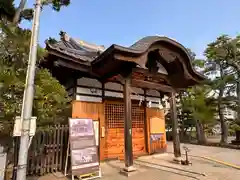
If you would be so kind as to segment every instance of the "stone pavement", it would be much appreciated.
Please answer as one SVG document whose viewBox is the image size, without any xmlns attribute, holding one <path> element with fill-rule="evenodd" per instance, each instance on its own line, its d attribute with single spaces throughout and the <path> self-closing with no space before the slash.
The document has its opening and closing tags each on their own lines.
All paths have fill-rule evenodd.
<svg viewBox="0 0 240 180">
<path fill-rule="evenodd" d="M 240 165 L 240 151 L 231 149 L 215 147 L 200 146 L 196 145 L 186 144 L 186 146 L 191 150 L 190 155 L 190 160 L 193 164 L 189 166 L 185 166 L 178 164 L 173 163 L 173 156 L 172 151 L 173 149 L 171 141 L 168 145 L 168 154 L 148 156 L 141 157 L 134 161 L 135 165 L 139 172 L 128 178 L 124 176 L 119 174 L 120 170 L 124 167 L 124 163 L 119 161 L 112 161 L 101 163 L 102 172 L 102 176 L 101 180 L 123 180 L 127 179 L 132 180 L 158 180 L 162 179 L 167 180 L 188 180 L 192 179 L 203 180 L 236 180 L 240 179 L 240 170 L 235 169 L 216 162 L 211 161 L 197 157 L 200 156 L 214 158 L 218 160 L 223 161 L 237 165 Z M 34 178 L 34 180 L 66 180 L 67 178 L 63 176 L 55 175 L 51 174 L 38 178 Z M 181 147 L 185 146 L 181 143 Z"/>
<path fill-rule="evenodd" d="M 126 177 L 122 175 L 119 173 L 122 167 L 123 168 L 124 167 L 124 163 L 119 161 L 108 161 L 110 162 L 101 163 L 102 172 L 102 176 L 101 180 L 123 180 L 127 179 L 132 180 L 157 180 L 161 179 L 170 180 L 176 180 L 174 179 L 181 180 L 185 180 L 192 179 L 185 176 L 180 175 L 169 172 L 163 171 L 153 168 L 136 164 L 135 166 L 138 170 L 138 172 L 130 177 Z M 27 180 L 66 180 L 68 179 L 62 176 L 56 176 L 53 174 L 48 174 L 50 175 L 43 176 L 37 179 L 35 178 L 30 178 Z M 70 179 L 72 178 L 67 178 Z"/>
<path fill-rule="evenodd" d="M 181 147 L 185 146 L 189 148 L 190 150 L 189 155 L 199 156 L 213 158 L 217 160 L 232 164 L 238 166 L 240 166 L 240 160 L 236 157 L 240 157 L 240 150 L 231 149 L 218 147 L 202 146 L 198 145 L 186 144 L 181 143 Z M 173 146 L 172 142 L 168 142 L 168 147 L 167 151 L 169 152 L 173 152 Z M 182 153 L 184 153 L 183 150 Z"/>
<path fill-rule="evenodd" d="M 210 162 L 199 158 L 190 158 L 190 160 L 193 164 L 189 166 L 185 166 L 178 164 L 172 163 L 173 155 L 171 154 L 162 155 L 148 156 L 142 157 L 135 160 L 135 166 L 138 170 L 138 172 L 132 176 L 128 177 L 128 178 L 124 176 L 119 174 L 121 168 L 125 167 L 124 166 L 123 162 L 117 161 L 112 161 L 106 162 L 101 164 L 102 172 L 102 176 L 101 180 L 123 180 L 127 179 L 132 180 L 158 180 L 162 179 L 167 180 L 191 180 L 195 179 L 200 180 L 236 180 L 240 179 L 240 171 L 226 166 L 220 165 L 217 163 Z M 58 176 L 58 177 L 51 174 L 46 176 L 41 177 L 37 180 L 65 180 L 68 178 Z"/>
<path fill-rule="evenodd" d="M 168 154 L 164 155 L 159 155 L 142 157 L 135 161 L 143 165 L 144 163 L 149 166 L 163 170 L 169 170 L 173 173 L 176 173 L 184 175 L 189 177 L 190 175 L 192 179 L 207 180 L 236 180 L 240 179 L 240 170 L 239 170 L 225 166 L 221 164 L 210 161 L 202 160 L 204 159 L 194 157 L 190 157 L 190 161 L 192 162 L 192 165 L 188 166 L 184 166 L 179 164 L 175 164 L 172 160 L 173 156 L 172 154 Z"/>
</svg>

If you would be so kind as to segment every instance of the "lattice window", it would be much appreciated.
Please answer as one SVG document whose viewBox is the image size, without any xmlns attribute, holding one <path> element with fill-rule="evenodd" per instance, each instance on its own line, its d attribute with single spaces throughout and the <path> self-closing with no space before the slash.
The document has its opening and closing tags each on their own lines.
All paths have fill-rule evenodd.
<svg viewBox="0 0 240 180">
<path fill-rule="evenodd" d="M 124 104 L 122 103 L 106 103 L 105 106 L 105 112 L 106 128 L 124 128 Z M 135 128 L 143 128 L 144 126 L 144 109 L 140 107 L 137 105 L 133 104 L 132 107 L 132 127 Z"/>
<path fill-rule="evenodd" d="M 144 110 L 143 108 L 138 106 L 138 105 L 133 104 L 132 107 L 132 128 L 144 128 Z"/>
</svg>

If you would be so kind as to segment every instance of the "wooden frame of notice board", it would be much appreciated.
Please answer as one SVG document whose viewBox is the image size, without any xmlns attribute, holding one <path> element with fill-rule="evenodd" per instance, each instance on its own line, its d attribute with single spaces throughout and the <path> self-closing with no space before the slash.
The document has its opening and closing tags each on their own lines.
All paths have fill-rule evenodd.
<svg viewBox="0 0 240 180">
<path fill-rule="evenodd" d="M 99 162 L 98 151 L 96 143 L 96 138 L 95 133 L 94 124 L 92 119 L 70 118 L 69 119 L 69 138 L 68 145 L 67 154 L 71 156 L 71 172 L 72 178 L 73 180 L 75 175 L 76 176 L 81 179 L 92 179 L 96 178 L 101 177 L 101 171 Z M 68 156 L 66 157 L 65 170 L 65 177 L 67 174 Z"/>
</svg>

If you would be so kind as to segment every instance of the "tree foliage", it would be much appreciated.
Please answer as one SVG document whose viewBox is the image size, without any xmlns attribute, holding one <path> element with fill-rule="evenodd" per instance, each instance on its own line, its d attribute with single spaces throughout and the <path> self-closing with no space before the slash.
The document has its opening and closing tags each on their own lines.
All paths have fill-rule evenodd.
<svg viewBox="0 0 240 180">
<path fill-rule="evenodd" d="M 223 142 L 227 143 L 227 129 L 223 113 L 222 112 L 222 108 L 226 107 L 230 108 L 238 113 L 238 117 L 235 120 L 235 125 L 231 127 L 238 127 L 239 130 L 240 126 L 240 79 L 240 40 L 239 36 L 231 38 L 227 35 L 221 35 L 213 42 L 209 44 L 205 52 L 209 66 L 207 70 L 210 72 L 218 72 L 218 76 L 215 77 L 212 81 L 212 87 L 217 95 L 218 107 L 220 119 L 222 127 L 222 133 L 223 131 L 222 137 L 223 139 L 225 135 L 225 140 L 222 139 Z"/>
<path fill-rule="evenodd" d="M 215 111 L 214 106 L 212 106 L 211 102 L 209 102 L 207 97 L 210 91 L 210 88 L 205 85 L 201 86 L 196 86 L 188 89 L 183 98 L 183 105 L 184 109 L 189 110 L 192 114 L 192 115 L 195 120 L 199 120 L 202 124 L 207 124 L 211 123 L 214 119 L 214 115 Z"/>
<path fill-rule="evenodd" d="M 16 25 L 23 19 L 28 20 L 32 20 L 33 16 L 33 7 L 34 6 L 25 8 L 27 0 L 21 0 L 16 8 L 14 4 L 14 0 L 0 0 L 0 16 L 2 20 L 3 16 Z M 41 0 L 43 6 L 44 6 L 50 5 L 54 11 L 60 11 L 62 7 L 67 6 L 70 4 L 70 0 Z"/>
<path fill-rule="evenodd" d="M 23 29 L 11 22 L 1 21 L 0 24 L 0 73 L 0 98 L 1 102 L 0 129 L 2 134 L 10 134 L 13 128 L 13 119 L 21 114 L 21 110 L 26 76 L 26 72 L 28 63 L 31 32 L 29 29 Z M 37 126 L 43 128 L 51 124 L 59 123 L 65 120 L 69 116 L 70 100 L 65 89 L 51 74 L 47 69 L 37 67 L 35 79 L 35 88 L 33 110 L 33 116 L 37 116 Z M 43 59 L 46 54 L 45 50 L 39 46 L 38 49 L 37 60 L 37 64 Z M 9 13 L 2 14 L 1 15 L 5 17 L 9 15 Z"/>
<path fill-rule="evenodd" d="M 6 17 L 10 20 L 13 19 L 13 18 L 15 14 L 14 0 L 0 0 L 0 18 L 3 19 L 1 18 Z"/>
</svg>

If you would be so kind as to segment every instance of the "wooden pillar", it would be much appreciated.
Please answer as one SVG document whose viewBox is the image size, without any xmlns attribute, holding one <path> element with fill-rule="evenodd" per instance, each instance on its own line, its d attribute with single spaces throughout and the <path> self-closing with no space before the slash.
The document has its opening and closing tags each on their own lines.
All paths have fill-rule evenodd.
<svg viewBox="0 0 240 180">
<path fill-rule="evenodd" d="M 105 82 L 101 82 L 102 84 L 102 103 L 104 103 L 105 99 Z"/>
<path fill-rule="evenodd" d="M 180 144 L 179 134 L 178 129 L 178 125 L 177 110 L 175 93 L 173 92 L 171 93 L 170 94 L 170 107 L 171 111 L 172 127 L 173 142 L 174 154 L 175 158 L 177 158 L 181 157 Z"/>
<path fill-rule="evenodd" d="M 133 161 L 132 142 L 132 112 L 131 97 L 131 93 L 130 89 L 131 83 L 131 79 L 129 76 L 125 78 L 124 87 L 124 117 L 125 115 L 124 122 L 124 137 L 125 155 L 125 168 L 128 169 L 128 168 L 133 166 Z"/>
<path fill-rule="evenodd" d="M 146 98 L 147 94 L 146 96 L 147 91 L 148 90 L 144 89 L 144 103 L 143 101 L 144 109 L 144 130 L 145 142 L 145 146 L 148 154 L 150 154 L 149 139 L 148 133 L 149 129 L 147 116 L 147 100 Z"/>
<path fill-rule="evenodd" d="M 73 88 L 73 93 L 72 97 L 73 95 L 73 100 L 76 100 L 77 98 L 77 88 L 78 84 L 77 79 L 78 78 L 74 77 Z"/>
</svg>

